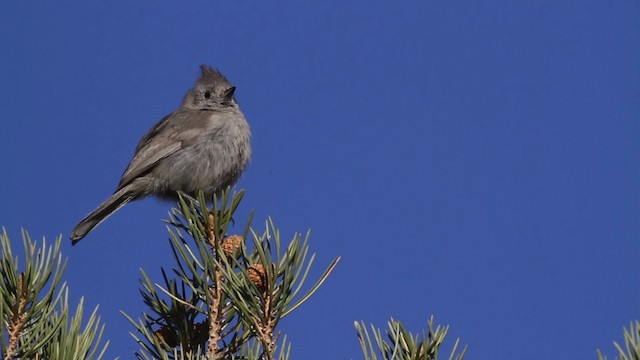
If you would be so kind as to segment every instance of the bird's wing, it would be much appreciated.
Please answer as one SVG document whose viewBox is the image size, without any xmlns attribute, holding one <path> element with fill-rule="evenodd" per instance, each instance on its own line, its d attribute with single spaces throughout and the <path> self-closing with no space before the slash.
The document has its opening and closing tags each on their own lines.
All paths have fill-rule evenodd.
<svg viewBox="0 0 640 360">
<path fill-rule="evenodd" d="M 121 179 L 117 190 L 121 189 L 133 180 L 146 172 L 156 165 L 158 161 L 174 153 L 182 148 L 182 141 L 175 139 L 163 139 L 167 141 L 153 141 L 156 139 L 152 139 L 136 153 L 136 154 L 125 171 Z"/>
<path fill-rule="evenodd" d="M 164 118 L 149 131 L 141 140 L 137 147 L 134 157 L 123 174 L 116 191 L 122 188 L 154 167 L 158 162 L 185 147 L 192 145 L 201 134 L 206 127 L 206 120 L 208 116 L 202 113 L 187 113 L 178 111 Z"/>
</svg>

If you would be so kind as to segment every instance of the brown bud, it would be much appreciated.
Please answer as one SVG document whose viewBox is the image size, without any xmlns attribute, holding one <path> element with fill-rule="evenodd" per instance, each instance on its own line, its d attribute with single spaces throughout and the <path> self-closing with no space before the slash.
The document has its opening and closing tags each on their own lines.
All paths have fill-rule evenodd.
<svg viewBox="0 0 640 360">
<path fill-rule="evenodd" d="M 169 347 L 176 347 L 178 344 L 177 334 L 172 329 L 167 326 L 163 326 L 155 332 L 155 336 L 162 342 L 166 343 Z"/>
<path fill-rule="evenodd" d="M 231 235 L 224 239 L 221 244 L 221 247 L 224 253 L 228 257 L 233 257 L 240 249 L 243 242 L 242 236 L 238 235 Z"/>
<path fill-rule="evenodd" d="M 250 281 L 260 289 L 262 289 L 266 284 L 266 273 L 263 265 L 259 263 L 251 265 L 247 270 Z"/>
</svg>

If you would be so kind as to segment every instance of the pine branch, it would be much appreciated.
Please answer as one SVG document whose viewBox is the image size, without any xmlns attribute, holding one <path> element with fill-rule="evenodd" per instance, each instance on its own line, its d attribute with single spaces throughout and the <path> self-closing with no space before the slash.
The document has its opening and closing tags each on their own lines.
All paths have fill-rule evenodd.
<svg viewBox="0 0 640 360">
<path fill-rule="evenodd" d="M 209 292 L 211 299 L 211 304 L 209 310 L 209 335 L 207 353 L 207 357 L 211 359 L 215 358 L 219 351 L 219 344 L 222 340 L 222 327 L 220 322 L 220 318 L 223 313 L 223 293 L 222 288 L 223 276 L 221 270 L 217 266 L 214 270 L 214 286 L 209 287 Z M 221 253 L 217 250 L 221 248 L 219 239 L 216 235 L 215 226 L 215 218 L 211 212 L 208 216 L 208 241 L 214 256 L 218 260 Z"/>
<path fill-rule="evenodd" d="M 635 321 L 630 324 L 628 328 L 624 327 L 624 348 L 616 342 L 612 342 L 618 353 L 618 357 L 615 359 L 626 360 L 640 360 L 640 321 Z M 597 352 L 599 360 L 607 360 L 607 357 L 603 355 L 601 351 L 598 348 Z"/>
<path fill-rule="evenodd" d="M 432 316 L 428 322 L 429 331 L 426 335 L 423 331 L 422 336 L 414 335 L 406 330 L 402 323 L 391 318 L 388 324 L 388 329 L 386 329 L 384 336 L 381 330 L 371 324 L 371 335 L 363 322 L 354 322 L 365 360 L 377 360 L 379 355 L 386 360 L 439 360 L 438 351 L 443 343 L 449 329 L 448 325 L 443 327 L 439 325 L 434 327 L 434 320 Z M 465 346 L 458 354 L 459 339 L 456 339 L 448 360 L 462 360 L 467 349 Z"/>
<path fill-rule="evenodd" d="M 11 310 L 13 314 L 8 327 L 9 345 L 5 353 L 5 360 L 9 360 L 15 357 L 15 353 L 17 352 L 18 344 L 22 331 L 26 322 L 26 315 L 25 311 L 27 300 L 26 287 L 24 283 L 24 273 L 20 273 L 18 283 L 16 294 L 16 299 Z"/>
<path fill-rule="evenodd" d="M 220 198 L 211 199 L 212 209 L 205 208 L 207 201 L 201 193 L 197 200 L 180 198 L 178 208 L 171 212 L 167 227 L 175 263 L 171 272 L 176 278 L 169 278 L 163 269 L 164 285 L 155 284 L 142 272 L 142 296 L 150 311 L 137 320 L 125 315 L 138 331 L 132 335 L 142 348 L 136 354 L 139 359 L 177 359 L 181 358 L 236 359 L 288 359 L 291 348 L 283 336 L 282 341 L 276 329 L 280 320 L 309 298 L 326 279 L 337 263 L 338 257 L 305 295 L 299 296 L 315 256 L 309 256 L 308 235 L 302 240 L 301 234 L 296 234 L 284 251 L 278 230 L 270 219 L 264 233 L 259 234 L 251 228 L 251 215 L 242 234 L 228 235 L 233 216 L 243 196 L 243 191 L 232 195 L 227 188 Z"/>
<path fill-rule="evenodd" d="M 101 347 L 101 338 L 104 328 L 96 314 L 97 308 L 90 317 L 84 330 L 81 329 L 83 308 L 82 299 L 73 317 L 69 318 L 68 294 L 67 285 L 60 282 L 67 262 L 62 260 L 60 249 L 62 237 L 58 237 L 52 246 L 48 246 L 44 238 L 40 244 L 31 239 L 26 231 L 22 232 L 24 250 L 23 265 L 19 266 L 19 258 L 13 255 L 10 239 L 4 229 L 0 239 L 2 254 L 0 258 L 0 288 L 1 348 L 4 360 L 37 358 L 44 359 L 101 359 L 105 353 L 108 343 Z"/>
</svg>

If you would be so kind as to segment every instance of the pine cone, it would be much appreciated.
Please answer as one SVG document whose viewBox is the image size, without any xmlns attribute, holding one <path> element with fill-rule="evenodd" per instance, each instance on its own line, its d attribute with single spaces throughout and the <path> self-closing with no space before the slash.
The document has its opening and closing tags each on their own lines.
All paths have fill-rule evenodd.
<svg viewBox="0 0 640 360">
<path fill-rule="evenodd" d="M 227 257 L 235 257 L 235 255 L 240 249 L 242 245 L 243 241 L 242 236 L 238 235 L 231 235 L 226 238 L 222 241 L 221 246 L 222 250 Z"/>
<path fill-rule="evenodd" d="M 264 288 L 266 284 L 266 273 L 263 265 L 259 263 L 251 265 L 247 270 L 250 281 L 260 289 Z"/>
</svg>

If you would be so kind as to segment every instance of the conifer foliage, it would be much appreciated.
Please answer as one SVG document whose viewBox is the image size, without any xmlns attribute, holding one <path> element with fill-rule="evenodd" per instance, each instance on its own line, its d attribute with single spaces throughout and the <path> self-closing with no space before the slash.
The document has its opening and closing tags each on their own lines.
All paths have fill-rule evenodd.
<svg viewBox="0 0 640 360">
<path fill-rule="evenodd" d="M 0 304 L 1 338 L 0 345 L 3 359 L 66 359 L 70 360 L 91 359 L 101 359 L 109 343 L 102 344 L 101 339 L 104 328 L 95 308 L 83 328 L 83 299 L 81 299 L 74 313 L 70 313 L 67 285 L 61 281 L 66 264 L 61 255 L 60 248 L 62 238 L 58 237 L 53 245 L 48 246 L 45 238 L 39 243 L 32 240 L 26 231 L 22 232 L 24 255 L 21 260 L 13 252 L 7 232 L 4 228 L 0 238 L 1 253 L 0 258 Z"/>
<path fill-rule="evenodd" d="M 272 219 L 267 219 L 261 231 L 255 229 L 250 215 L 241 233 L 228 233 L 235 223 L 234 214 L 243 196 L 243 191 L 231 194 L 228 188 L 219 199 L 180 197 L 177 209 L 171 211 L 167 224 L 169 247 L 175 261 L 169 270 L 162 268 L 162 281 L 154 281 L 142 269 L 140 294 L 148 309 L 137 318 L 123 313 L 133 326 L 131 333 L 139 348 L 134 355 L 139 359 L 199 359 L 285 360 L 292 358 L 292 346 L 278 327 L 280 320 L 291 314 L 315 293 L 333 271 L 341 258 L 336 257 L 316 281 L 308 282 L 315 255 L 309 251 L 310 233 L 297 233 L 288 241 L 284 240 Z M 7 231 L 0 233 L 0 340 L 1 360 L 24 359 L 102 359 L 110 342 L 102 342 L 104 327 L 95 308 L 85 321 L 82 297 L 74 311 L 70 310 L 67 284 L 62 281 L 66 263 L 60 251 L 62 237 L 58 237 L 52 244 L 32 240 L 26 231 L 22 232 L 23 256 L 14 254 Z M 400 321 L 390 319 L 386 330 L 355 321 L 356 334 L 365 360 L 434 360 L 439 359 L 462 360 L 467 350 L 457 338 L 444 357 L 438 357 L 450 327 L 435 324 L 431 316 L 426 331 L 416 335 L 408 331 Z M 640 360 L 640 322 L 635 321 L 624 332 L 624 346 L 614 342 L 619 360 Z M 608 359 L 598 350 L 598 359 Z M 211 210 L 205 204 L 214 204 Z"/>
<path fill-rule="evenodd" d="M 290 345 L 277 328 L 280 321 L 308 299 L 321 286 L 338 262 L 339 257 L 329 264 L 324 274 L 311 285 L 307 286 L 308 275 L 315 257 L 309 250 L 309 235 L 296 234 L 286 245 L 271 218 L 267 220 L 263 232 L 254 231 L 249 218 L 242 234 L 229 234 L 228 230 L 244 193 L 224 192 L 221 198 L 208 201 L 201 194 L 198 200 L 181 198 L 178 209 L 174 210 L 168 222 L 171 249 L 176 263 L 170 271 L 163 269 L 162 284 L 154 282 L 143 271 L 141 282 L 143 299 L 149 310 L 136 320 L 125 314 L 137 330 L 131 334 L 141 347 L 136 356 L 141 359 L 289 359 Z M 203 205 L 209 202 L 215 207 L 211 210 Z"/>
</svg>

